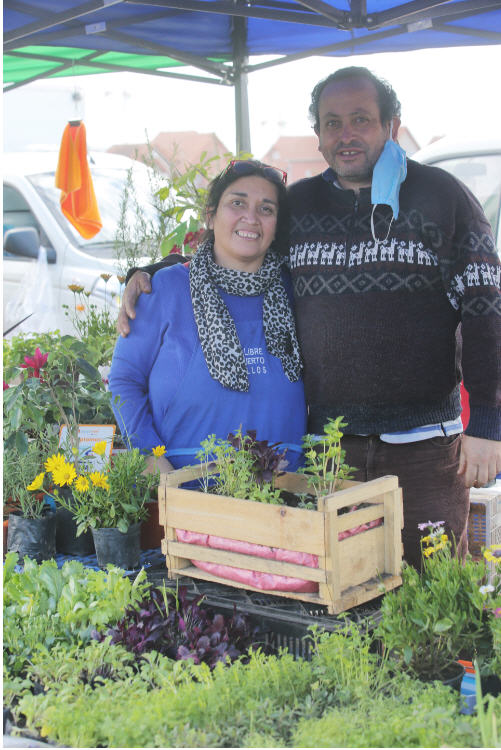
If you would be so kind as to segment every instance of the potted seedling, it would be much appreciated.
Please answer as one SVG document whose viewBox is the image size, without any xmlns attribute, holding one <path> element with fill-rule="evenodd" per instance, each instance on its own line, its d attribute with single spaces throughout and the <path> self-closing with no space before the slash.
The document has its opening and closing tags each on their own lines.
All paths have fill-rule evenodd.
<svg viewBox="0 0 501 750">
<path fill-rule="evenodd" d="M 47 462 L 54 485 L 53 496 L 57 503 L 71 512 L 75 520 L 77 536 L 90 529 L 94 540 L 98 565 L 102 567 L 113 564 L 126 569 L 133 569 L 139 567 L 141 522 L 147 515 L 146 503 L 154 486 L 158 483 L 158 473 L 145 474 L 147 456 L 135 448 L 114 455 L 105 462 L 101 470 L 78 470 L 61 454 L 53 455 Z M 105 440 L 94 445 L 94 452 L 103 454 L 106 447 Z M 61 490 L 65 487 L 71 487 L 72 496 L 70 501 Z"/>
<path fill-rule="evenodd" d="M 396 666 L 425 681 L 440 680 L 459 688 L 464 670 L 456 661 L 461 658 L 478 656 L 491 650 L 492 640 L 489 630 L 486 596 L 490 589 L 499 596 L 501 592 L 499 579 L 493 587 L 485 586 L 487 568 L 483 561 L 475 561 L 470 557 L 464 562 L 457 556 L 453 541 L 448 537 L 441 522 L 428 522 L 420 525 L 421 530 L 428 529 L 428 533 L 422 538 L 422 569 L 421 574 L 411 566 L 405 566 L 402 572 L 403 583 L 399 590 L 384 597 L 381 608 L 382 618 L 376 632 Z"/>
<path fill-rule="evenodd" d="M 5 450 L 3 465 L 3 485 L 4 499 L 9 511 L 8 518 L 7 550 L 17 552 L 20 559 L 27 556 L 39 562 L 55 556 L 55 544 L 56 524 L 54 508 L 49 504 L 43 492 L 35 491 L 31 484 L 33 477 L 43 465 L 43 447 L 50 439 L 49 433 L 45 432 L 36 440 L 31 440 L 25 452 L 14 448 Z"/>
</svg>

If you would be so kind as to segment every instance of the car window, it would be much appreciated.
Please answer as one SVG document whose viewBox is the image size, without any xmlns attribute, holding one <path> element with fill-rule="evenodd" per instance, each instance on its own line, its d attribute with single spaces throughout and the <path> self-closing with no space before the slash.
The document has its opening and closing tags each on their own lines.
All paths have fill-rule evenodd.
<svg viewBox="0 0 501 750">
<path fill-rule="evenodd" d="M 121 218 L 124 194 L 129 174 L 127 169 L 116 169 L 92 168 L 92 179 L 98 207 L 103 227 L 91 240 L 84 239 L 69 222 L 62 213 L 60 206 L 61 191 L 55 187 L 55 173 L 46 173 L 28 176 L 28 178 L 62 229 L 73 243 L 83 251 L 102 257 L 114 257 L 113 247 Z M 134 200 L 129 200 L 127 210 L 127 220 L 130 226 L 138 221 L 138 213 L 145 227 L 158 224 L 158 213 L 148 178 L 139 170 L 133 174 L 133 192 Z"/>
<path fill-rule="evenodd" d="M 3 237 L 8 230 L 26 227 L 34 227 L 38 232 L 42 244 L 48 246 L 48 240 L 42 228 L 22 194 L 15 187 L 4 183 L 3 188 Z M 3 255 L 4 259 L 13 258 L 20 259 L 4 250 Z"/>
<path fill-rule="evenodd" d="M 464 182 L 479 200 L 493 229 L 494 236 L 498 236 L 501 204 L 501 154 L 486 154 L 444 159 L 433 161 L 433 165 L 445 169 Z"/>
</svg>

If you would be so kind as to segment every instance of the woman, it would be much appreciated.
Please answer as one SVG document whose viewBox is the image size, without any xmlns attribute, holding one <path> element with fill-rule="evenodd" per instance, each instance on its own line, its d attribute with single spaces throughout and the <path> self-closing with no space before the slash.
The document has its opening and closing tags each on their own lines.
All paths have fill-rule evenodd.
<svg viewBox="0 0 501 750">
<path fill-rule="evenodd" d="M 162 473 L 194 462 L 202 440 L 211 434 L 223 439 L 240 427 L 244 431 L 256 429 L 258 439 L 281 443 L 288 448 L 289 471 L 297 468 L 301 453 L 301 439 L 306 430 L 306 413 L 301 372 L 301 362 L 291 305 L 292 293 L 279 253 L 274 250 L 275 236 L 286 235 L 286 173 L 253 160 L 234 160 L 210 183 L 206 205 L 207 234 L 190 264 L 178 264 L 157 272 L 152 281 L 152 293 L 140 297 L 129 337 L 117 340 L 109 380 L 117 420 L 134 445 L 146 450 L 165 444 L 167 454 L 156 463 Z"/>
</svg>

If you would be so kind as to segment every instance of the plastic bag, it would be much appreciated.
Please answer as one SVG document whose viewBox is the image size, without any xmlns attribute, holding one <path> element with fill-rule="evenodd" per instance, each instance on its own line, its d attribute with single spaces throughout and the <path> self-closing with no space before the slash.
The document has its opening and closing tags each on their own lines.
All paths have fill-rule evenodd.
<svg viewBox="0 0 501 750">
<path fill-rule="evenodd" d="M 29 263 L 20 284 L 21 294 L 19 299 L 13 302 L 9 302 L 6 307 L 6 316 L 8 320 L 17 321 L 25 320 L 14 328 L 11 335 L 15 335 L 20 332 L 33 333 L 40 333 L 58 329 L 61 325 L 61 316 L 56 309 L 55 296 L 45 247 L 40 246 L 38 258 L 35 264 Z"/>
</svg>

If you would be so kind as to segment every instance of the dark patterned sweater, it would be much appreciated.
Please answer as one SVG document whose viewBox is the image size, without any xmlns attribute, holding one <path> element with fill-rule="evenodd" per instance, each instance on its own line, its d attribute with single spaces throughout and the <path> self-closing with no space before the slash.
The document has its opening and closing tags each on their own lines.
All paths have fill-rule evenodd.
<svg viewBox="0 0 501 750">
<path fill-rule="evenodd" d="M 290 264 L 294 287 L 299 338 L 305 363 L 305 389 L 310 411 L 310 430 L 320 431 L 329 416 L 345 415 L 348 433 L 377 434 L 450 420 L 460 415 L 459 385 L 462 376 L 470 397 L 469 435 L 501 440 L 501 322 L 500 263 L 489 224 L 478 202 L 465 186 L 447 172 L 408 160 L 408 175 L 400 190 L 400 214 L 390 227 L 391 208 L 378 205 L 374 216 L 376 243 L 372 240 L 370 188 L 360 190 L 360 194 L 334 187 L 332 171 L 296 183 L 290 187 L 291 216 Z"/>
</svg>

